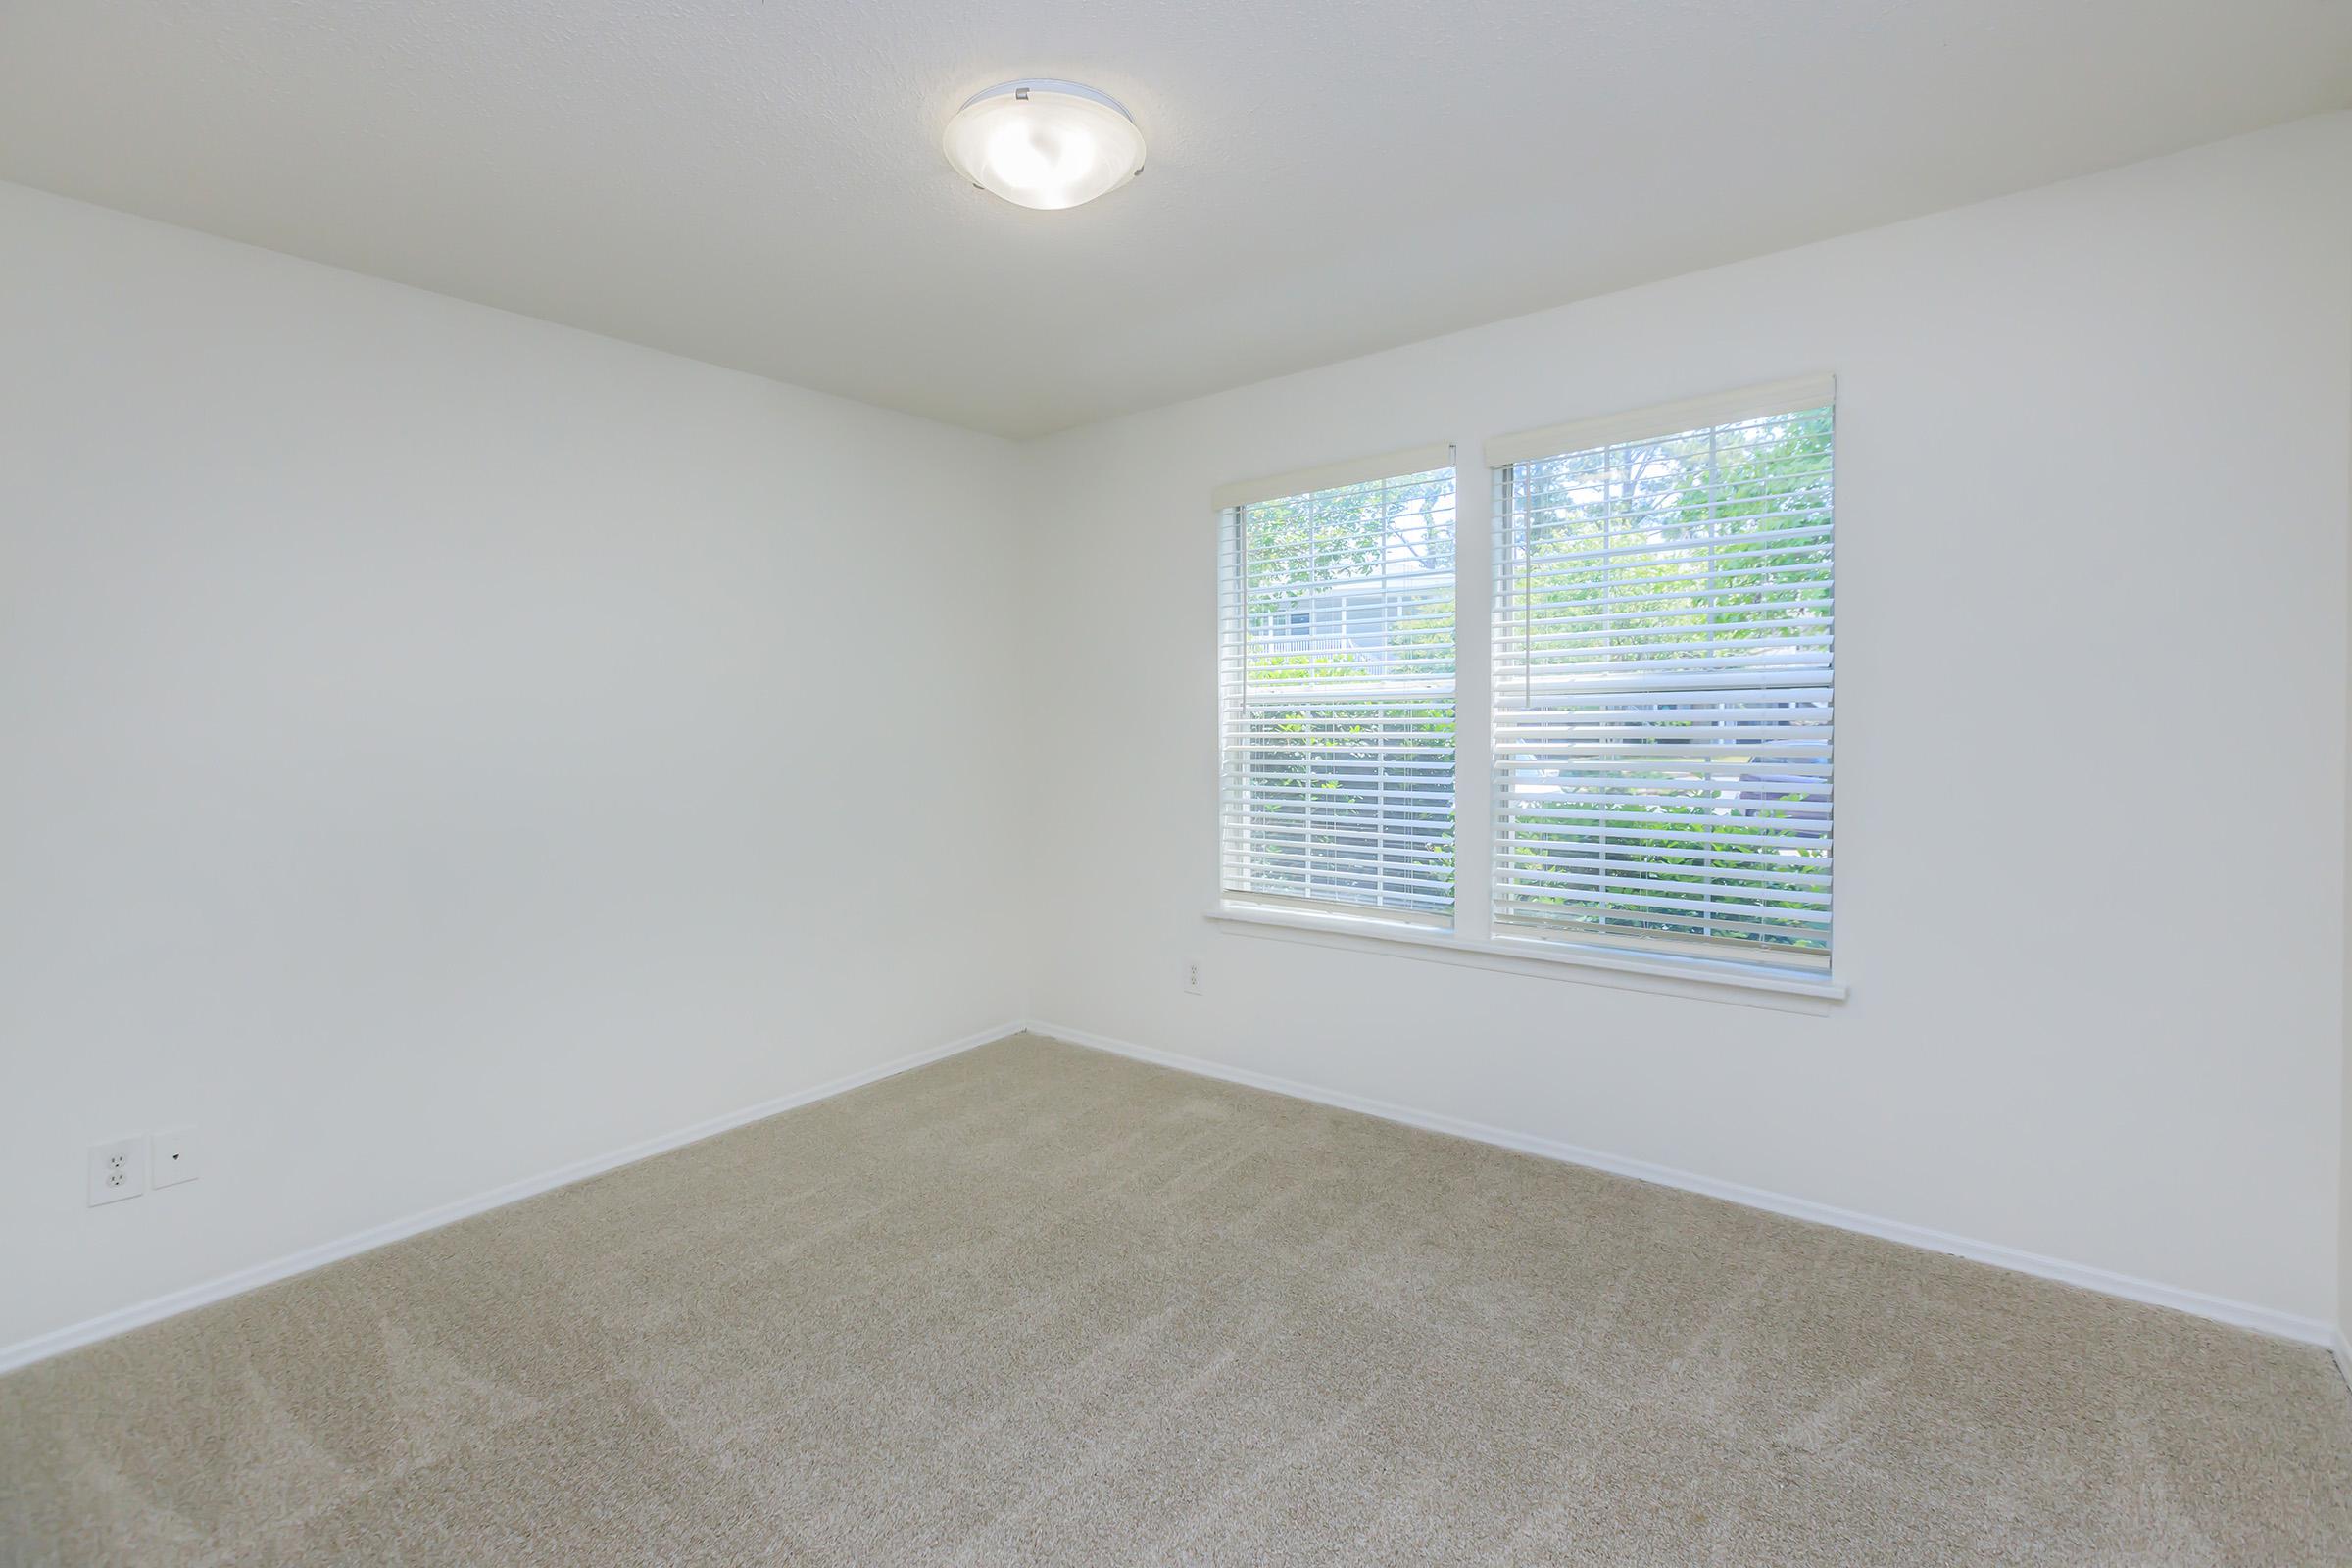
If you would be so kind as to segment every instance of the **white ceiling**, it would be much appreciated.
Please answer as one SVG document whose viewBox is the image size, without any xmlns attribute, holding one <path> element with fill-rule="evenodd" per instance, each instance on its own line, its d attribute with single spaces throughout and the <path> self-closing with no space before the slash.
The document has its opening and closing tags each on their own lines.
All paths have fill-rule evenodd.
<svg viewBox="0 0 2352 1568">
<path fill-rule="evenodd" d="M 1292 370 L 1629 284 L 2025 187 L 2352 103 L 2352 0 L 0 0 L 0 176 L 854 398 L 1021 436 Z M 1019 211 L 960 183 L 938 150 L 945 117 L 976 88 L 1022 74 L 1072 76 L 1123 99 L 1151 137 L 1147 173 L 1094 206 L 1062 214 Z"/>
</svg>

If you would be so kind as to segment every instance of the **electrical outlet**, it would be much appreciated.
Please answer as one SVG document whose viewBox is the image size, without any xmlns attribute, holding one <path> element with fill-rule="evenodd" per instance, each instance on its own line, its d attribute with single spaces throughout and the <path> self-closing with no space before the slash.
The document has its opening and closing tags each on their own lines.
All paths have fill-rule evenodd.
<svg viewBox="0 0 2352 1568">
<path fill-rule="evenodd" d="M 88 1205 L 94 1206 L 137 1197 L 146 1191 L 148 1181 L 147 1158 L 148 1151 L 146 1138 L 132 1138 L 90 1146 L 87 1152 Z"/>
<path fill-rule="evenodd" d="M 199 1173 L 196 1129 L 191 1126 L 181 1126 L 155 1133 L 152 1142 L 152 1185 L 158 1189 L 195 1180 Z"/>
<path fill-rule="evenodd" d="M 1200 995 L 1202 991 L 1200 961 L 1195 958 L 1189 958 L 1184 961 L 1183 969 L 1182 988 L 1187 994 Z"/>
</svg>

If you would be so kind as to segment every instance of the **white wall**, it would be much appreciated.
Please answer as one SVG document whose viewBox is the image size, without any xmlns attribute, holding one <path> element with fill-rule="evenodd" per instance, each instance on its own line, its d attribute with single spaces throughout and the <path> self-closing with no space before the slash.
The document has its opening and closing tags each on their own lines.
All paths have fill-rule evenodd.
<svg viewBox="0 0 2352 1568">
<path fill-rule="evenodd" d="M 2352 117 L 2336 116 L 2039 192 L 1677 280 L 1072 433 L 1023 449 L 3 185 L 0 194 L 0 1346 L 989 1027 L 1022 1009 L 1053 1022 L 2325 1320 L 2352 1297 L 2352 1037 L 2344 1017 L 2348 549 L 2352 485 Z M 1231 935 L 1204 922 L 1213 854 L 1212 484 L 1445 436 L 1463 449 L 1465 561 L 1484 560 L 1483 435 L 1821 368 L 1840 375 L 1840 965 L 1853 999 L 1822 1012 L 1780 1011 Z M 82 1146 L 185 1121 L 203 1129 L 201 1181 L 98 1210 L 82 1206 Z M 1185 956 L 1206 959 L 1207 995 L 1178 994 Z"/>
<path fill-rule="evenodd" d="M 2348 779 L 2344 805 L 2347 822 L 2346 914 L 2346 946 L 2339 977 L 2346 988 L 2341 1082 L 2342 1107 L 2340 1126 L 2337 1255 L 2338 1271 L 2335 1353 L 2344 1376 L 2352 1382 L 2352 779 Z M 2348 744 L 2347 768 L 2352 771 L 2352 681 L 2348 681 L 2345 726 Z M 2346 266 L 2345 290 L 2352 295 L 2352 265 Z M 2352 507 L 2347 507 L 2346 535 L 2352 538 Z M 2352 355 L 2352 341 L 2346 342 L 2347 355 Z"/>
<path fill-rule="evenodd" d="M 1029 454 L 1044 512 L 1032 556 L 1044 591 L 1030 645 L 1040 873 L 1033 1013 L 1054 1023 L 2326 1321 L 2335 1317 L 2342 1010 L 2347 477 L 2352 471 L 2352 117 L 2338 115 L 2080 181 L 1659 284 L 1066 434 Z M 1214 879 L 1213 484 L 1448 437 L 1463 453 L 1463 561 L 1485 562 L 1484 435 L 1819 369 L 1839 375 L 1839 967 L 1853 997 L 1819 1017 L 1238 936 L 1202 920 Z M 1178 961 L 1205 959 L 1205 996 L 1179 994 Z"/>
<path fill-rule="evenodd" d="M 1014 449 L 996 441 L 12 187 L 0 187 L 0 1346 L 841 1075 L 1018 1016 L 1021 958 L 1007 923 L 982 918 L 1012 879 L 1013 648 L 1005 634 Z M 199 1182 L 95 1210 L 83 1206 L 83 1145 L 186 1121 L 200 1126 L 206 1168 Z"/>
</svg>

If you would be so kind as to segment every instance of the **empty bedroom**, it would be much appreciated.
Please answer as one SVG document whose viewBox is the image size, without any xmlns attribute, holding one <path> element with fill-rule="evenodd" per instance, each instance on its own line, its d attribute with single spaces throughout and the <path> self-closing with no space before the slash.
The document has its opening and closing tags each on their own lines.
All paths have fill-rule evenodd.
<svg viewBox="0 0 2352 1568">
<path fill-rule="evenodd" d="M 0 1568 L 829 1564 L 2341 1565 L 2352 1561 L 2352 10 L 2346 0 L 0 0 Z"/>
</svg>

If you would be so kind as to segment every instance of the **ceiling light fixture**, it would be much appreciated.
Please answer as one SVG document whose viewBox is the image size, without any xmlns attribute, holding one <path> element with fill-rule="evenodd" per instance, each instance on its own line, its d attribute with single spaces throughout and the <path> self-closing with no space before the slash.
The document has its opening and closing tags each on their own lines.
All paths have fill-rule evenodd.
<svg viewBox="0 0 2352 1568">
<path fill-rule="evenodd" d="M 1122 186 L 1141 172 L 1145 157 L 1144 135 L 1124 107 L 1101 91 L 1073 82 L 1050 79 L 1022 79 L 988 88 L 969 99 L 947 124 L 943 146 L 949 162 L 977 187 L 1028 209 L 1054 210 L 1075 207 Z"/>
</svg>

